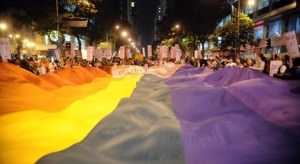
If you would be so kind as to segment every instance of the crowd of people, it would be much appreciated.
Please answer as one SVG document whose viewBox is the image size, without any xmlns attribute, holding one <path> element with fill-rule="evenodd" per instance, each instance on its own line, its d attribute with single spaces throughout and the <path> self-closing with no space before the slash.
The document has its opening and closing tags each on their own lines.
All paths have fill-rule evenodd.
<svg viewBox="0 0 300 164">
<path fill-rule="evenodd" d="M 264 73 L 269 74 L 270 70 L 270 65 L 271 61 L 281 61 L 281 65 L 275 73 L 274 76 L 278 78 L 287 79 L 300 79 L 300 58 L 296 58 L 291 60 L 288 55 L 279 56 L 275 54 L 273 59 L 269 59 L 265 58 L 263 54 L 256 55 L 256 59 L 248 58 L 235 58 L 215 56 L 208 59 L 197 59 L 193 57 L 187 56 L 182 58 L 181 61 L 175 61 L 175 59 L 164 59 L 162 60 L 153 58 L 147 59 L 142 54 L 137 54 L 132 58 L 122 59 L 118 57 L 107 58 L 103 58 L 99 60 L 95 58 L 93 61 L 88 61 L 77 56 L 73 58 L 66 57 L 62 57 L 58 59 L 52 58 L 33 56 L 29 56 L 21 58 L 17 55 L 13 55 L 11 60 L 9 62 L 17 65 L 38 75 L 40 75 L 66 68 L 77 66 L 86 67 L 98 67 L 96 68 L 110 67 L 114 65 L 140 65 L 142 66 L 147 64 L 150 67 L 159 65 L 165 62 L 184 63 L 190 64 L 196 67 L 206 67 L 210 68 L 214 70 L 218 70 L 228 66 L 236 66 L 242 68 L 250 68 Z"/>
<path fill-rule="evenodd" d="M 54 72 L 65 68 L 69 68 L 78 66 L 85 67 L 98 67 L 96 68 L 110 67 L 116 64 L 119 65 L 144 65 L 146 61 L 144 57 L 141 55 L 136 55 L 135 58 L 121 59 L 120 57 L 104 58 L 100 60 L 96 58 L 95 57 L 92 61 L 88 61 L 85 59 L 80 58 L 82 57 L 76 56 L 74 58 L 66 57 L 61 57 L 58 59 L 54 57 L 45 57 L 47 56 L 40 57 L 36 55 L 22 57 L 18 55 L 12 55 L 12 59 L 8 61 L 8 62 L 19 66 L 33 73 L 38 75 L 42 75 L 50 72 Z M 155 63 L 154 60 L 153 62 L 149 62 L 150 65 Z"/>
<path fill-rule="evenodd" d="M 222 57 L 216 56 L 206 60 L 204 59 L 196 59 L 192 57 L 187 57 L 184 62 L 192 65 L 196 67 L 201 67 L 205 66 L 212 69 L 217 70 L 221 69 L 228 66 L 236 66 L 242 68 L 250 68 L 258 71 L 264 73 L 269 74 L 271 61 L 281 61 L 281 64 L 275 73 L 274 76 L 278 78 L 285 79 L 300 79 L 300 57 L 292 59 L 287 55 L 274 55 L 274 57 L 269 59 L 264 56 L 263 54 L 258 54 L 260 55 L 256 55 L 256 59 L 250 58 L 235 58 L 235 59 L 228 57 Z"/>
</svg>

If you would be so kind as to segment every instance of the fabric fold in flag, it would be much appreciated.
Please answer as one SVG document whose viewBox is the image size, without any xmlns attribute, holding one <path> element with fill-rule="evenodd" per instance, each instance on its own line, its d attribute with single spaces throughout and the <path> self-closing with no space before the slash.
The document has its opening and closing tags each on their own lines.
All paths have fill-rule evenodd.
<svg viewBox="0 0 300 164">
<path fill-rule="evenodd" d="M 278 83 L 277 80 L 266 78 L 263 74 L 250 70 L 235 68 L 226 68 L 208 76 L 203 80 L 195 78 L 192 82 L 182 83 L 182 79 L 173 80 L 170 86 L 173 103 L 173 109 L 180 123 L 182 130 L 182 135 L 184 146 L 186 162 L 190 164 L 200 163 L 207 164 L 214 163 L 223 164 L 232 163 L 230 164 L 255 163 L 292 163 L 300 160 L 299 154 L 300 150 L 300 143 L 299 136 L 289 129 L 278 126 L 264 116 L 260 112 L 266 111 L 261 107 L 271 110 L 282 107 L 281 97 L 286 97 L 285 101 L 291 96 L 287 92 L 293 83 L 285 82 L 270 86 L 269 84 Z M 299 95 L 294 95 L 294 98 L 290 100 L 285 108 L 293 111 L 294 117 L 287 117 L 290 119 L 286 123 L 296 122 L 299 123 L 298 117 L 300 112 L 299 109 Z M 248 99 L 256 99 L 263 98 L 256 101 L 264 104 L 264 106 L 258 106 L 258 111 L 254 110 L 258 104 L 253 101 L 248 101 Z M 258 83 L 254 81 L 257 79 L 263 80 L 267 83 Z M 270 93 L 277 95 L 279 93 L 284 95 L 273 97 Z M 269 106 L 278 101 L 275 106 Z M 186 74 L 188 74 L 188 69 L 185 69 Z M 192 73 L 195 69 L 190 69 Z M 171 81 L 168 78 L 167 83 Z M 283 88 L 286 92 L 282 92 Z"/>
<path fill-rule="evenodd" d="M 169 90 L 165 84 L 163 79 L 150 75 L 145 75 L 138 83 L 136 88 L 131 97 L 122 100 L 114 112 L 101 121 L 88 135 L 84 140 L 60 152 L 50 154 L 40 159 L 37 163 L 100 163 L 123 164 L 153 164 L 151 163 L 162 164 L 169 163 L 180 164 L 184 163 L 183 148 L 180 132 L 181 132 L 179 124 L 172 110 L 172 102 Z"/>
</svg>

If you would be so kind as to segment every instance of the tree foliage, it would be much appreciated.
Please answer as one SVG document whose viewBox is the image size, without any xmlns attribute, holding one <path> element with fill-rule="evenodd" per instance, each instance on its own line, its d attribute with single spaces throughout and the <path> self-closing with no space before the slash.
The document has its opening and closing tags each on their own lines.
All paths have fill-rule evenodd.
<svg viewBox="0 0 300 164">
<path fill-rule="evenodd" d="M 131 25 L 125 20 L 122 19 L 122 12 L 120 8 L 119 3 L 118 1 L 104 0 L 100 1 L 102 2 L 99 1 L 95 3 L 96 8 L 99 10 L 95 15 L 93 21 L 93 22 L 89 27 L 88 35 L 90 40 L 90 43 L 99 43 L 100 41 L 104 41 L 108 40 L 110 42 L 117 42 L 118 38 L 118 36 L 116 32 L 115 27 L 117 24 L 121 26 L 119 27 L 125 28 L 128 30 L 132 29 Z"/>
<path fill-rule="evenodd" d="M 216 45 L 221 49 L 234 48 L 236 43 L 238 26 L 236 21 L 232 19 L 231 21 L 230 21 L 222 27 L 220 27 L 215 30 L 213 40 L 214 40 Z M 255 44 L 254 33 L 254 21 L 243 13 L 240 13 L 239 28 L 239 35 L 238 46 L 241 45 L 245 46 L 247 44 L 253 45 Z M 218 41 L 217 37 L 219 37 L 223 38 L 221 42 Z"/>
<path fill-rule="evenodd" d="M 181 35 L 181 41 L 179 42 L 183 47 L 183 39 L 191 41 L 192 42 L 185 43 L 184 46 L 187 49 L 192 49 L 196 47 L 201 43 L 203 43 L 208 40 L 209 35 L 213 32 L 216 27 L 218 23 L 225 15 L 230 13 L 231 6 L 230 5 L 230 0 L 209 0 L 211 1 L 203 0 L 191 0 L 187 1 L 183 0 L 168 0 L 169 6 L 167 12 L 162 21 L 157 24 L 158 28 L 157 36 L 160 41 L 165 40 L 169 40 L 178 36 L 172 34 L 171 27 L 177 23 L 181 24 L 182 28 L 180 35 Z"/>
<path fill-rule="evenodd" d="M 56 30 L 57 25 L 56 8 L 56 0 L 29 0 L 31 1 L 23 0 L 15 0 L 13 1 L 1 1 L 0 6 L 1 8 L 0 15 L 6 17 L 10 20 L 11 24 L 16 28 L 22 28 L 22 26 L 27 26 L 31 28 L 35 31 L 43 34 L 47 34 L 50 31 Z M 65 21 L 70 18 L 77 17 L 81 17 L 92 18 L 97 11 L 94 4 L 94 1 L 90 0 L 58 0 L 58 6 L 59 12 L 58 10 L 59 15 L 58 20 L 60 27 L 60 33 L 71 33 L 73 32 L 71 28 L 66 26 Z"/>
</svg>

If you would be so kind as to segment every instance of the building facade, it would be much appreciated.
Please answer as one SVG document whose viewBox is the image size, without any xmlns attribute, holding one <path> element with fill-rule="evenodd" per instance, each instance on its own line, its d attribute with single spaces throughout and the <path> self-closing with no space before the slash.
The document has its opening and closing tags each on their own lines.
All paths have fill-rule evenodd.
<svg viewBox="0 0 300 164">
<path fill-rule="evenodd" d="M 283 38 L 283 34 L 287 32 L 294 31 L 296 32 L 298 43 L 300 43 L 300 5 L 299 0 L 257 0 L 256 4 L 253 8 L 253 13 L 249 13 L 253 18 L 255 22 L 255 37 L 258 39 L 270 39 L 272 50 L 265 50 L 265 52 L 270 51 L 274 53 L 279 53 L 286 52 L 285 45 Z M 244 11 L 247 7 L 244 7 Z"/>
<path fill-rule="evenodd" d="M 134 27 L 134 18 L 136 14 L 136 1 L 134 0 L 119 0 L 119 4 L 121 12 L 122 18 L 124 20 L 125 20 Z"/>
<path fill-rule="evenodd" d="M 167 6 L 167 0 L 160 0 L 159 2 L 159 6 L 157 6 L 156 12 L 154 20 L 154 24 L 153 39 L 151 40 L 155 41 L 158 40 L 157 34 L 158 28 L 157 29 L 157 24 L 162 21 L 164 16 L 166 15 L 167 8 L 168 4 Z"/>
<path fill-rule="evenodd" d="M 259 48 L 261 53 L 268 54 L 278 54 L 287 52 L 284 39 L 283 34 L 287 32 L 295 31 L 297 36 L 298 44 L 300 44 L 300 0 L 253 0 L 255 5 L 251 6 L 247 3 L 251 0 L 240 0 L 241 12 L 245 13 L 254 20 L 255 24 L 254 35 L 256 39 L 261 41 Z M 237 0 L 232 3 L 233 10 L 231 14 L 224 17 L 217 27 L 221 27 L 233 18 L 233 15 L 236 10 L 238 4 Z M 205 48 L 208 50 L 213 47 L 213 43 L 209 43 L 209 45 Z M 267 47 L 267 40 L 271 41 L 271 47 Z"/>
</svg>

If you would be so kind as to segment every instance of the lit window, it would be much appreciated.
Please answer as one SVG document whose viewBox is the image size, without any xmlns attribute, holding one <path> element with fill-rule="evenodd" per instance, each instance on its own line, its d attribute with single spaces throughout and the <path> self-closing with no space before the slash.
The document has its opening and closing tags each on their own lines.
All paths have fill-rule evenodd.
<svg viewBox="0 0 300 164">
<path fill-rule="evenodd" d="M 296 32 L 300 32 L 300 16 L 297 17 L 296 28 Z"/>
<path fill-rule="evenodd" d="M 250 6 L 247 6 L 245 10 L 245 14 L 247 14 L 248 15 L 253 13 L 254 12 L 254 8 Z"/>
<path fill-rule="evenodd" d="M 273 22 L 269 24 L 269 34 L 268 36 L 269 38 L 278 37 L 281 35 L 281 21 L 279 20 L 274 22 Z"/>
<path fill-rule="evenodd" d="M 258 9 L 261 9 L 269 6 L 270 2 L 269 4 L 269 0 L 259 0 L 258 5 Z"/>
<path fill-rule="evenodd" d="M 131 7 L 134 8 L 135 6 L 135 2 L 133 0 L 131 3 Z"/>
<path fill-rule="evenodd" d="M 71 41 L 71 36 L 67 34 L 64 34 L 65 41 Z"/>
<path fill-rule="evenodd" d="M 255 38 L 258 39 L 262 39 L 263 37 L 264 31 L 264 27 L 263 26 L 259 26 L 255 28 Z"/>
<path fill-rule="evenodd" d="M 207 50 L 209 46 L 208 42 L 206 41 L 204 44 L 204 49 Z"/>
</svg>

